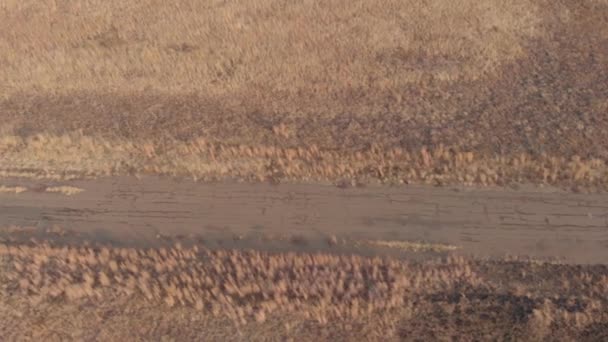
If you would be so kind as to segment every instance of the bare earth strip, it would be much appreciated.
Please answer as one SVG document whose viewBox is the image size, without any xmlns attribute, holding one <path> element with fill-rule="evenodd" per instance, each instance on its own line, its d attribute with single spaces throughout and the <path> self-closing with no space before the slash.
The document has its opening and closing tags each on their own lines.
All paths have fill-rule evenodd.
<svg viewBox="0 0 608 342">
<path fill-rule="evenodd" d="M 55 227 L 82 234 L 91 240 L 142 246 L 159 244 L 163 237 L 179 237 L 192 240 L 202 240 L 211 246 L 254 247 L 269 250 L 325 251 L 333 249 L 351 252 L 372 253 L 376 250 L 394 250 L 392 254 L 399 254 L 399 249 L 383 241 L 403 241 L 402 248 L 416 250 L 416 243 L 441 246 L 452 246 L 458 252 L 480 256 L 526 255 L 580 263 L 602 263 L 608 260 L 608 194 L 576 194 L 552 190 L 533 189 L 509 190 L 500 189 L 442 188 L 423 186 L 393 187 L 338 188 L 330 185 L 283 184 L 279 185 L 238 183 L 209 184 L 150 177 L 139 179 L 123 177 L 86 181 L 71 181 L 69 185 L 85 191 L 71 196 L 62 196 L 53 193 L 29 191 L 20 194 L 0 193 L 0 225 L 28 227 L 42 230 Z M 44 189 L 48 186 L 22 180 L 24 187 Z"/>
</svg>

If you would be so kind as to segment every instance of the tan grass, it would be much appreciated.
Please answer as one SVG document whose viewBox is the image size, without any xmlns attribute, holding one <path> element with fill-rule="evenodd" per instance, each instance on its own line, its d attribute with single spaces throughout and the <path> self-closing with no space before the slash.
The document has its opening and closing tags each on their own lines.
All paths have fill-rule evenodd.
<svg viewBox="0 0 608 342">
<path fill-rule="evenodd" d="M 0 193 L 11 193 L 18 194 L 27 191 L 27 188 L 19 186 L 10 186 L 0 185 Z"/>
<path fill-rule="evenodd" d="M 278 92 L 286 96 L 304 94 L 329 98 L 346 91 L 386 90 L 398 93 L 401 86 L 431 76 L 441 80 L 473 79 L 522 54 L 522 40 L 536 35 L 540 31 L 537 5 L 531 0 L 498 1 L 446 0 L 424 2 L 412 0 L 400 1 L 331 0 L 320 3 L 308 1 L 266 0 L 221 2 L 209 0 L 143 1 L 126 3 L 118 0 L 77 2 L 57 0 L 4 0 L 0 5 L 0 76 L 3 96 L 34 92 L 65 94 L 76 91 L 143 92 L 185 93 L 198 92 L 211 96 L 265 93 L 269 91 Z"/>
<path fill-rule="evenodd" d="M 493 80 L 493 72 L 525 55 L 531 39 L 551 37 L 543 30 L 556 19 L 534 0 L 498 1 L 332 0 L 323 2 L 178 0 L 174 1 L 147 0 L 129 4 L 123 1 L 7 0 L 0 2 L 0 96 L 7 100 L 0 112 L 7 115 L 6 124 L 0 124 L 0 176 L 45 178 L 55 180 L 130 173 L 181 175 L 201 179 L 235 178 L 253 180 L 325 181 L 352 184 L 361 179 L 400 183 L 499 185 L 512 182 L 531 182 L 539 184 L 596 186 L 608 183 L 605 160 L 592 159 L 578 139 L 565 135 L 548 156 L 480 155 L 451 146 L 433 146 L 433 150 L 385 150 L 373 146 L 363 150 L 354 145 L 339 151 L 340 140 L 330 128 L 316 135 L 319 117 L 330 118 L 348 113 L 381 118 L 357 128 L 357 120 L 351 120 L 352 131 L 369 136 L 348 144 L 373 142 L 388 146 L 405 146 L 400 128 L 392 132 L 381 121 L 385 112 L 409 119 L 403 135 L 421 136 L 430 126 L 445 125 L 467 114 L 468 105 L 447 110 L 431 101 L 410 112 L 408 107 L 418 93 L 439 90 L 428 85 L 436 82 L 455 85 L 441 94 L 457 99 L 473 80 Z M 485 144 L 471 127 L 458 146 L 471 146 L 481 154 Z M 73 134 L 20 137 L 33 132 L 46 132 L 47 126 L 55 133 L 84 128 L 89 136 Z M 36 108 L 42 115 L 28 121 L 28 106 L 43 107 L 57 100 L 55 111 Z M 561 23 L 574 16 L 567 5 L 556 4 Z M 589 113 L 600 113 L 608 108 L 605 99 L 594 99 Z M 558 149 L 571 145 L 590 159 L 571 159 L 572 151 Z M 133 101 L 141 104 L 132 108 L 129 99 L 146 96 L 160 101 Z M 108 140 L 117 131 L 136 140 Z M 191 95 L 207 105 L 191 105 L 185 99 Z M 257 121 L 250 131 L 236 122 Z M 197 128 L 187 129 L 189 118 L 197 118 Z M 111 113 L 96 121 L 96 109 Z M 116 95 L 128 101 L 111 107 Z M 322 123 L 337 130 L 344 124 Z M 159 141 L 161 137 L 178 138 L 182 141 Z M 202 135 L 216 139 L 208 142 L 195 137 Z M 308 125 L 294 123 L 303 115 Z M 174 115 L 158 114 L 158 106 Z M 303 134 L 301 126 L 314 127 Z M 181 111 L 182 104 L 194 107 Z M 516 154 L 520 148 L 506 148 Z"/>
<path fill-rule="evenodd" d="M 7 340 L 15 340 L 28 330 L 36 340 L 145 340 L 171 337 L 177 340 L 284 340 L 294 336 L 299 340 L 363 340 L 370 341 L 403 340 L 413 336 L 427 340 L 452 338 L 456 336 L 482 336 L 493 341 L 508 336 L 521 340 L 581 340 L 605 340 L 607 279 L 606 269 L 602 266 L 531 264 L 526 262 L 475 260 L 462 256 L 419 262 L 398 259 L 321 253 L 266 252 L 218 249 L 209 250 L 200 245 L 165 248 L 125 248 L 87 244 L 68 247 L 51 241 L 25 243 L 0 243 L 0 328 Z M 561 286 L 559 279 L 568 279 L 570 284 L 566 289 Z M 509 290 L 515 284 L 519 290 Z"/>
<path fill-rule="evenodd" d="M 84 191 L 85 190 L 80 188 L 69 186 L 57 186 L 53 187 L 47 187 L 45 190 L 46 192 L 64 194 L 62 195 L 70 196 L 78 194 Z"/>
<path fill-rule="evenodd" d="M 457 283 L 478 284 L 479 278 L 471 271 L 469 261 L 450 259 L 440 265 L 430 264 L 419 267 L 403 261 L 355 256 L 340 256 L 319 253 L 307 254 L 284 253 L 271 254 L 254 251 L 221 250 L 211 251 L 197 247 L 187 248 L 175 246 L 162 256 L 151 249 L 111 248 L 103 255 L 99 248 L 54 248 L 45 243 L 37 246 L 0 244 L 0 260 L 10 258 L 5 276 L 11 282 L 9 291 L 38 296 L 48 299 L 64 299 L 71 302 L 87 299 L 95 301 L 115 295 L 132 296 L 137 293 L 152 302 L 163 302 L 169 307 L 186 306 L 215 315 L 226 316 L 238 325 L 250 322 L 262 323 L 270 316 L 280 311 L 298 315 L 325 325 L 329 320 L 340 321 L 371 317 L 373 313 L 390 311 L 406 305 L 407 295 L 437 291 Z M 440 273 L 424 272 L 427 268 L 439 269 Z M 213 306 L 221 307 L 221 313 L 213 314 Z M 319 274 L 324 280 L 319 283 Z"/>
<path fill-rule="evenodd" d="M 547 155 L 535 156 L 522 154 L 481 158 L 472 152 L 457 152 L 441 145 L 431 150 L 407 151 L 399 148 L 386 150 L 375 147 L 366 150 L 354 151 L 347 149 L 340 151 L 322 149 L 314 145 L 306 147 L 292 148 L 287 147 L 231 145 L 207 141 L 201 138 L 183 142 L 176 141 L 124 140 L 117 139 L 111 140 L 79 134 L 57 135 L 39 134 L 28 138 L 13 136 L 0 136 L 0 176 L 13 176 L 57 180 L 89 177 L 131 174 L 140 175 L 166 175 L 208 180 L 236 179 L 250 181 L 332 182 L 340 186 L 354 183 L 343 180 L 372 183 L 377 182 L 396 184 L 411 183 L 440 185 L 455 184 L 492 186 L 516 183 L 527 183 L 568 187 L 572 186 L 605 189 L 608 184 L 608 167 L 603 160 L 594 158 L 584 159 L 579 157 L 567 158 Z"/>
<path fill-rule="evenodd" d="M 530 157 L 480 155 L 451 146 L 433 146 L 433 150 L 384 150 L 378 147 L 357 150 L 371 142 L 393 147 L 410 145 L 400 134 L 421 137 L 430 126 L 445 126 L 467 113 L 468 105 L 447 110 L 421 94 L 423 108 L 408 110 L 420 93 L 435 92 L 434 82 L 455 85 L 441 94 L 457 99 L 474 80 L 491 81 L 498 69 L 526 57 L 531 39 L 550 37 L 544 29 L 555 19 L 534 0 L 345 1 L 280 1 L 148 0 L 128 4 L 123 1 L 9 0 L 0 1 L 0 94 L 6 123 L 0 124 L 0 176 L 45 178 L 55 180 L 131 173 L 181 175 L 201 179 L 235 178 L 251 180 L 327 181 L 354 184 L 360 180 L 405 183 L 498 185 L 511 182 L 531 182 L 539 184 L 592 185 L 607 184 L 608 174 L 605 164 L 596 160 L 570 160 L 572 153 L 552 150 L 555 155 Z M 357 120 L 349 120 L 349 130 L 368 137 L 350 136 L 344 150 L 335 149 L 342 144 L 338 133 L 346 124 L 329 121 L 346 113 L 375 119 L 357 128 Z M 408 120 L 404 133 L 381 121 L 386 112 Z M 482 151 L 484 145 L 472 131 L 457 144 Z M 592 113 L 606 110 L 606 101 L 597 98 L 592 106 Z M 87 131 L 88 136 L 66 133 L 78 129 Z M 569 6 L 556 6 L 568 18 Z M 216 140 L 206 142 L 196 137 L 203 135 Z M 28 117 L 30 109 L 43 114 Z M 199 120 L 190 130 L 189 119 Z M 249 131 L 245 122 L 256 122 Z M 576 147 L 579 140 L 566 138 Z M 315 131 L 321 124 L 331 128 Z M 134 138 L 109 140 L 116 136 Z M 182 141 L 158 141 L 165 138 Z M 188 103 L 189 95 L 197 101 Z M 452 147 L 458 152 L 445 152 Z"/>
<path fill-rule="evenodd" d="M 424 251 L 442 252 L 449 251 L 453 251 L 459 249 L 460 247 L 452 245 L 443 244 L 437 243 L 413 242 L 409 241 L 399 241 L 393 240 L 389 241 L 383 240 L 371 240 L 366 242 L 372 245 L 391 248 L 417 252 Z"/>
</svg>

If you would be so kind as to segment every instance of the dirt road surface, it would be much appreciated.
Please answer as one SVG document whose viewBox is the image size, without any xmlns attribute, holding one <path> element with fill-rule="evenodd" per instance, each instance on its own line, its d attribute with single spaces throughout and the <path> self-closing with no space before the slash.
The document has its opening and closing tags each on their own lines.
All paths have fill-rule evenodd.
<svg viewBox="0 0 608 342">
<path fill-rule="evenodd" d="M 0 227 L 4 227 L 3 232 L 16 230 L 45 231 L 54 228 L 93 240 L 118 244 L 150 245 L 169 239 L 194 239 L 216 247 L 258 248 L 270 250 L 293 250 L 320 251 L 330 249 L 348 252 L 401 254 L 405 251 L 368 244 L 375 241 L 410 242 L 437 252 L 433 246 L 443 246 L 461 253 L 483 257 L 499 257 L 515 255 L 555 259 L 572 263 L 604 263 L 608 258 L 608 194 L 579 194 L 536 188 L 513 190 L 497 189 L 445 188 L 418 186 L 397 187 L 373 186 L 362 188 L 340 188 L 331 185 L 218 183 L 209 184 L 158 178 L 137 178 L 123 177 L 88 181 L 83 180 L 53 184 L 32 183 L 15 179 L 3 180 L 4 186 L 20 186 L 26 190 L 18 194 L 0 191 Z M 57 185 L 70 186 L 84 191 L 69 196 L 48 190 Z"/>
</svg>

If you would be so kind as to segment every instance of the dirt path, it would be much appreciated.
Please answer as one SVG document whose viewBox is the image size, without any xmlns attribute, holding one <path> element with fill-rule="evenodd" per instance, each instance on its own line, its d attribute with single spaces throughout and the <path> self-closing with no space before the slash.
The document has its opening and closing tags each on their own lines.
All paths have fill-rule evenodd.
<svg viewBox="0 0 608 342">
<path fill-rule="evenodd" d="M 28 190 L 18 193 L 0 192 L 0 227 L 21 226 L 35 230 L 59 227 L 68 232 L 115 243 L 151 244 L 163 237 L 203 239 L 209 245 L 315 250 L 334 248 L 349 250 L 355 248 L 372 253 L 374 248 L 354 242 L 374 240 L 395 241 L 411 241 L 454 246 L 461 252 L 482 256 L 502 256 L 509 254 L 556 258 L 578 263 L 602 263 L 608 260 L 608 195 L 567 193 L 540 189 L 513 190 L 421 187 L 422 186 L 394 187 L 339 188 L 321 185 L 207 184 L 156 178 L 113 178 L 94 181 L 75 181 L 61 184 L 85 190 L 71 196 L 45 191 L 51 184 L 35 184 L 17 180 L 3 180 L 5 187 L 20 186 Z M 337 236 L 338 247 L 327 243 L 329 236 Z"/>
</svg>

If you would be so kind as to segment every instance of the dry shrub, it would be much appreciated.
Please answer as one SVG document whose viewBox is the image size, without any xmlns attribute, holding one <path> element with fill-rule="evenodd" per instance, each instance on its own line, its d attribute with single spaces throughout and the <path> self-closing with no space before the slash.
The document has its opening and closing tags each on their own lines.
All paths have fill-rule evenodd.
<svg viewBox="0 0 608 342">
<path fill-rule="evenodd" d="M 72 335 L 78 331 L 71 318 L 95 331 L 102 331 L 119 320 L 123 328 L 140 337 L 144 328 L 156 336 L 171 316 L 171 327 L 183 334 L 205 336 L 210 323 L 223 332 L 237 331 L 252 339 L 260 338 L 285 340 L 285 336 L 307 336 L 317 340 L 449 339 L 458 336 L 495 340 L 505 338 L 531 340 L 599 340 L 607 321 L 606 266 L 558 265 L 540 262 L 473 260 L 458 255 L 426 262 L 412 262 L 398 259 L 314 253 L 274 253 L 232 250 L 208 250 L 199 246 L 175 246 L 171 248 L 126 248 L 91 246 L 63 246 L 44 243 L 0 244 L 0 317 L 8 319 L 2 329 L 13 334 L 28 327 L 39 327 L 52 321 L 50 317 L 63 323 L 49 324 Z M 11 321 L 17 311 L 28 312 L 17 321 Z M 516 284 L 515 294 L 508 287 Z M 87 311 L 93 319 L 84 319 Z"/>
<path fill-rule="evenodd" d="M 482 286 L 481 280 L 471 269 L 469 261 L 459 258 L 426 265 L 414 264 L 397 260 L 325 254 L 302 254 L 290 253 L 272 254 L 253 251 L 220 250 L 216 251 L 178 246 L 168 249 L 83 248 L 57 248 L 44 243 L 39 245 L 0 245 L 0 258 L 10 260 L 5 274 L 9 281 L 8 291 L 30 295 L 38 299 L 65 299 L 69 301 L 90 300 L 94 302 L 117 295 L 127 296 L 138 295 L 152 302 L 163 302 L 169 306 L 184 305 L 215 316 L 222 314 L 239 324 L 249 321 L 262 322 L 279 311 L 311 318 L 322 324 L 334 321 L 358 319 L 380 312 L 402 308 L 410 299 L 459 286 Z"/>
</svg>

